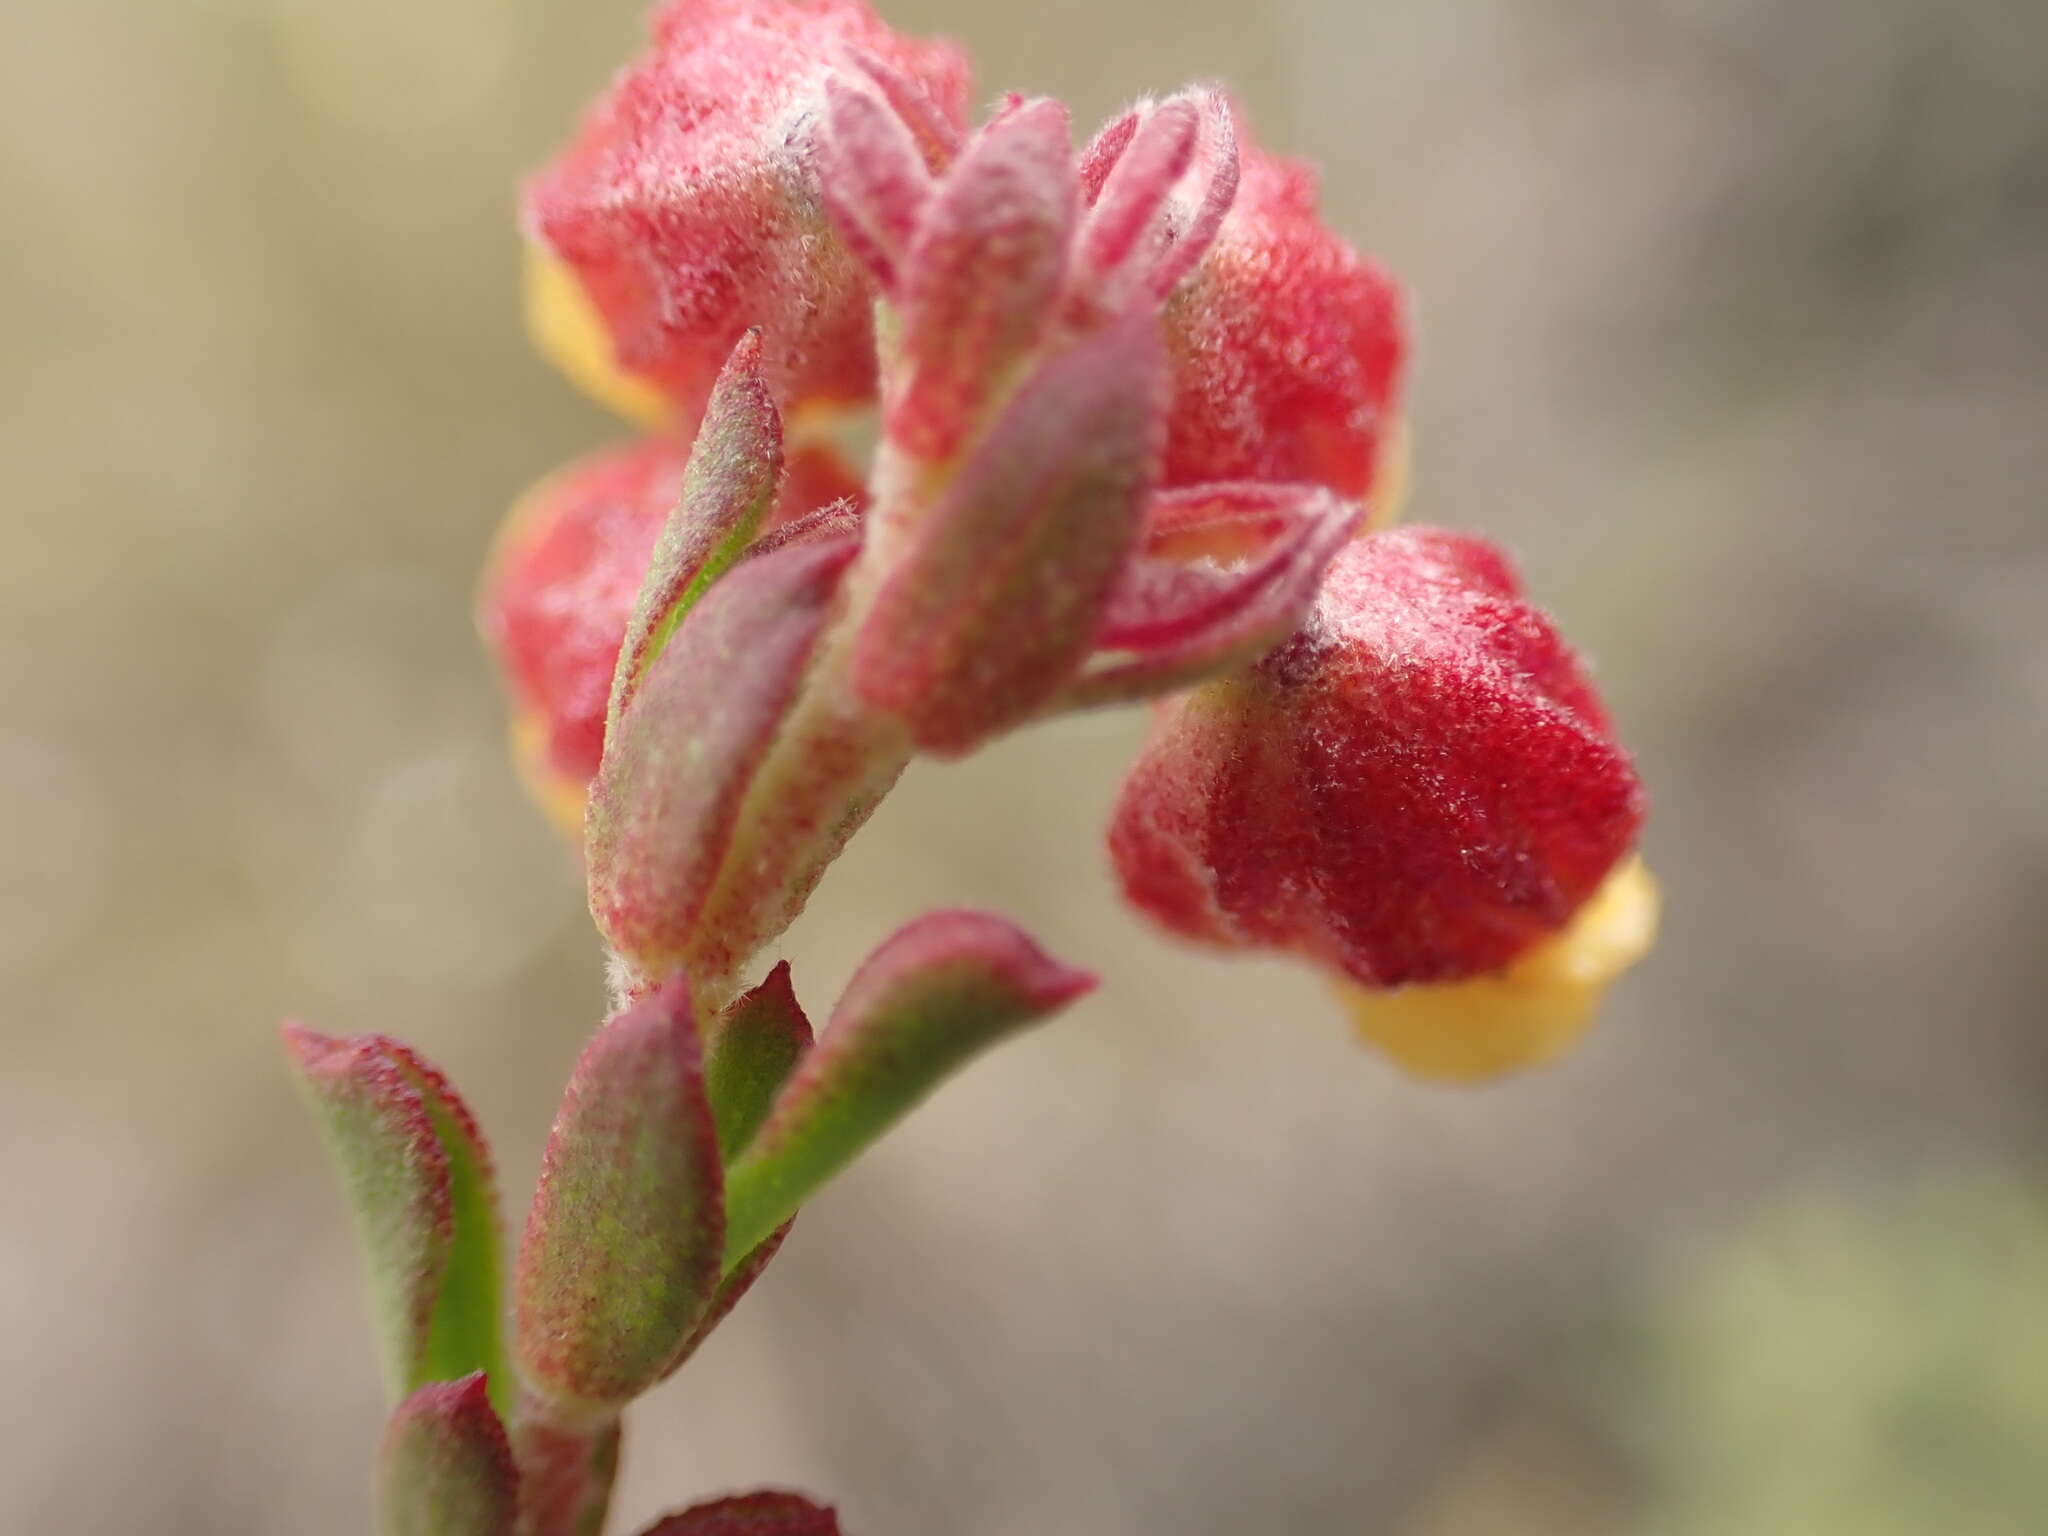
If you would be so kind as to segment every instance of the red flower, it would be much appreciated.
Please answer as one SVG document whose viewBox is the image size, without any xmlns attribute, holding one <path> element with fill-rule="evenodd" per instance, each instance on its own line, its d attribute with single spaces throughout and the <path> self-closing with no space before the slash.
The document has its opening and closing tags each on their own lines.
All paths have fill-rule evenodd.
<svg viewBox="0 0 2048 1536">
<path fill-rule="evenodd" d="M 654 15 L 651 52 L 621 74 L 589 113 L 574 142 L 528 187 L 525 218 L 536 245 L 535 323 L 544 345 L 570 373 L 616 402 L 645 410 L 661 400 L 688 422 L 742 331 L 762 327 L 767 373 L 783 402 L 867 399 L 875 388 L 870 296 L 859 272 L 823 223 L 810 139 L 827 77 L 834 69 L 862 68 L 936 134 L 955 129 L 964 119 L 969 76 L 965 59 L 951 44 L 906 38 L 884 26 L 862 0 L 671 0 Z"/>
<path fill-rule="evenodd" d="M 1406 323 L 1399 288 L 1385 271 L 1334 234 L 1320 220 L 1315 172 L 1301 163 L 1244 145 L 1236 199 L 1206 257 L 1176 295 L 1167 313 L 1174 396 L 1169 418 L 1164 480 L 1169 485 L 1236 479 L 1319 483 L 1350 497 L 1362 497 L 1373 487 L 1395 422 L 1393 401 L 1406 353 Z"/>
<path fill-rule="evenodd" d="M 1422 528 L 1369 535 L 1338 556 L 1302 629 L 1244 673 L 1204 687 L 1168 706 L 1121 794 L 1110 838 L 1129 898 L 1168 927 L 1206 943 L 1297 951 L 1370 988 L 1456 980 L 1494 972 L 1567 923 L 1633 844 L 1644 810 L 1639 783 L 1580 664 L 1545 616 L 1522 599 L 1517 578 L 1496 548 L 1476 538 Z"/>
</svg>

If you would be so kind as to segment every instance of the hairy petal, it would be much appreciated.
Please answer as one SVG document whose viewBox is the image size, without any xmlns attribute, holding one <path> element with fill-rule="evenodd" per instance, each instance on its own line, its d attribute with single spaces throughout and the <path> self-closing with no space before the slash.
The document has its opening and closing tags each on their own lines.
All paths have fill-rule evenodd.
<svg viewBox="0 0 2048 1536">
<path fill-rule="evenodd" d="M 1422 528 L 1368 536 L 1340 554 L 1303 629 L 1245 673 L 1199 689 L 1167 710 L 1120 795 L 1110 842 L 1128 897 L 1173 930 L 1208 942 L 1299 951 L 1368 988 L 1451 980 L 1493 972 L 1565 925 L 1632 845 L 1644 811 L 1640 786 L 1577 659 L 1542 614 L 1525 602 L 1503 557 L 1484 541 Z"/>
</svg>

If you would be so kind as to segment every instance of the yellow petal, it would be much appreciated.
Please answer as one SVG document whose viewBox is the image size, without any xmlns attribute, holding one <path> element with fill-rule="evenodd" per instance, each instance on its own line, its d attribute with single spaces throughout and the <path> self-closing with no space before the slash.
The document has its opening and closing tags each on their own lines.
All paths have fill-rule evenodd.
<svg viewBox="0 0 2048 1536">
<path fill-rule="evenodd" d="M 1631 858 L 1615 870 L 1563 931 L 1532 949 L 1499 974 L 1460 982 L 1375 992 L 1344 981 L 1337 985 L 1361 1038 L 1380 1048 L 1414 1076 L 1445 1081 L 1474 1081 L 1551 1061 L 1573 1043 L 1591 1024 L 1606 988 L 1649 950 L 1656 934 L 1660 902 L 1656 884 L 1639 858 Z"/>
<path fill-rule="evenodd" d="M 623 371 L 616 361 L 611 335 L 574 271 L 544 246 L 535 243 L 528 246 L 525 281 L 526 317 L 530 336 L 537 350 L 589 396 L 635 423 L 651 429 L 661 427 L 671 414 L 665 397 L 652 383 Z"/>
</svg>

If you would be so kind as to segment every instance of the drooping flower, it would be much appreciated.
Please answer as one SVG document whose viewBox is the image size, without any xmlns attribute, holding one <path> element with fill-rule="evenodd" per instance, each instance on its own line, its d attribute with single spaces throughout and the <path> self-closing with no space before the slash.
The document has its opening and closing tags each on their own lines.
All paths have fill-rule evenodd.
<svg viewBox="0 0 2048 1536">
<path fill-rule="evenodd" d="M 1294 951 L 1366 992 L 1497 976 L 1568 927 L 1631 850 L 1643 816 L 1643 791 L 1581 664 L 1546 617 L 1523 599 L 1518 578 L 1498 549 L 1473 537 L 1414 527 L 1366 536 L 1337 556 L 1301 629 L 1249 668 L 1167 704 L 1119 797 L 1109 841 L 1127 896 L 1176 933 L 1214 945 Z M 1488 1058 L 1487 1049 L 1437 1045 L 1439 1056 Z M 1527 1028 L 1507 1011 L 1490 1027 L 1509 1036 Z M 1413 1032 L 1390 1027 L 1378 1037 L 1399 1052 Z M 1424 1061 L 1431 1043 L 1426 1029 L 1408 1056 Z"/>
<path fill-rule="evenodd" d="M 1398 423 L 1395 403 L 1408 347 L 1403 298 L 1391 276 L 1322 223 L 1313 169 L 1243 142 L 1238 191 L 1213 245 L 1173 299 L 1167 327 L 1173 391 L 1163 476 L 1168 486 L 1228 479 L 1322 484 L 1349 498 L 1373 497 L 1376 523 L 1384 525 L 1398 497 Z"/>
<path fill-rule="evenodd" d="M 618 77 L 590 111 L 574 141 L 527 188 L 525 218 L 533 249 L 528 310 L 540 346 L 576 381 L 629 414 L 690 422 L 731 347 L 748 327 L 763 328 L 766 371 L 783 405 L 872 398 L 874 365 L 869 295 L 857 269 L 823 222 L 811 139 L 830 73 L 861 69 L 929 133 L 944 138 L 964 121 L 969 80 L 966 58 L 949 43 L 908 38 L 889 30 L 862 0 L 668 0 L 653 18 L 650 51 Z"/>
</svg>

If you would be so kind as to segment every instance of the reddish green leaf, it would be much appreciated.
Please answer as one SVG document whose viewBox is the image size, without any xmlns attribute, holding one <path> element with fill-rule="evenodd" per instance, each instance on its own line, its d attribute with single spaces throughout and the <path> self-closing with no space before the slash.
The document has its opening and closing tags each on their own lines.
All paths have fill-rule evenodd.
<svg viewBox="0 0 2048 1536">
<path fill-rule="evenodd" d="M 710 590 L 651 663 L 614 729 L 591 794 L 586 849 L 592 915 L 615 948 L 643 979 L 675 972 L 687 952 L 699 913 L 720 872 L 749 788 L 797 693 L 813 649 L 830 615 L 841 573 L 858 546 L 843 540 L 789 544 L 742 562 Z"/>
<path fill-rule="evenodd" d="M 1014 1029 L 1050 1014 L 1094 985 L 1092 977 L 1054 961 L 1008 921 L 982 913 L 954 909 L 930 914 L 907 925 L 878 949 L 852 978 L 827 1028 L 777 1097 L 768 1119 L 726 1177 L 726 1268 L 731 1272 L 808 1197 L 970 1057 Z"/>
<path fill-rule="evenodd" d="M 420 1387 L 400 1402 L 388 1420 L 379 1455 L 378 1506 L 380 1536 L 511 1536 L 517 1512 L 518 1477 L 505 1429 L 490 1402 L 484 1375 L 480 1372 L 456 1381 L 436 1382 Z"/>
<path fill-rule="evenodd" d="M 925 461 L 950 458 L 975 427 L 989 398 L 1045 332 L 1064 279 L 1077 202 L 1066 111 L 1058 102 L 1040 99 L 988 123 L 969 143 L 936 186 L 904 258 L 894 293 L 903 376 L 885 404 L 885 435 L 898 450 Z"/>
<path fill-rule="evenodd" d="M 527 1381 L 557 1400 L 594 1405 L 621 1405 L 661 1379 L 710 1303 L 720 1277 L 723 1229 L 716 1133 L 704 1089 L 698 1038 L 685 982 L 664 984 L 602 1026 L 576 1066 L 548 1144 L 519 1259 L 516 1284 L 516 1342 Z"/>
<path fill-rule="evenodd" d="M 863 700 L 906 721 L 920 748 L 954 756 L 1032 714 L 1067 682 L 1087 655 L 1122 571 L 1136 550 L 1158 447 L 1164 374 L 1157 324 L 1138 313 L 1082 340 L 1043 364 L 1018 390 L 990 431 L 919 520 L 870 605 L 855 643 L 853 680 Z"/>
<path fill-rule="evenodd" d="M 786 960 L 775 966 L 764 981 L 729 1005 L 706 1035 L 704 1081 L 718 1131 L 721 1158 L 728 1163 L 744 1149 L 768 1113 L 774 1097 L 812 1041 L 814 1031 L 795 997 Z"/>
<path fill-rule="evenodd" d="M 387 1375 L 395 1398 L 431 1381 L 487 1372 L 495 1384 L 502 1380 L 498 1219 L 488 1147 L 465 1106 L 440 1073 L 405 1046 L 384 1036 L 332 1037 L 289 1023 L 282 1030 L 295 1070 L 323 1126 L 358 1220 Z"/>
<path fill-rule="evenodd" d="M 796 1494 L 766 1491 L 715 1500 L 662 1519 L 645 1531 L 642 1536 L 841 1536 L 836 1512 Z"/>
<path fill-rule="evenodd" d="M 680 498 L 659 539 L 626 632 L 613 680 L 606 730 L 613 729 L 647 668 L 693 605 L 746 548 L 779 494 L 783 465 L 781 421 L 762 373 L 760 331 L 749 330 L 734 348 L 712 390 L 687 463 Z"/>
</svg>

